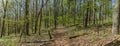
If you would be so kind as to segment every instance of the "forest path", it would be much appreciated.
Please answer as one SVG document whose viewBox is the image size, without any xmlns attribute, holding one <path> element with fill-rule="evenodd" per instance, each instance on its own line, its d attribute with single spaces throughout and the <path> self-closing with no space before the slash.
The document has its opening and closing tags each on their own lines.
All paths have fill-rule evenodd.
<svg viewBox="0 0 120 46">
<path fill-rule="evenodd" d="M 37 40 L 35 41 L 35 39 L 38 39 L 37 37 L 34 36 L 28 37 L 28 40 L 29 38 L 33 38 L 33 40 L 32 41 L 27 41 L 27 42 L 20 42 L 20 43 L 19 42 L 17 46 L 55 46 L 53 45 L 54 44 L 53 41 L 54 41 L 52 38 L 51 40 L 47 39 L 47 40 L 42 40 L 42 41 L 41 40 Z M 66 33 L 66 32 L 73 31 L 75 29 L 76 26 L 61 27 L 60 25 L 59 28 L 55 32 L 53 32 L 53 35 L 57 35 L 54 33 L 57 32 L 58 34 L 59 35 L 59 33 Z M 64 36 L 62 38 L 63 39 L 63 42 L 67 43 L 68 41 L 65 40 L 64 39 L 66 39 L 66 37 L 68 37 L 68 36 Z M 60 36 L 57 36 L 60 37 Z M 69 29 L 69 30 L 68 29 Z M 62 30 L 62 31 L 61 30 Z M 34 37 L 34 38 L 33 37 Z M 69 39 L 69 38 L 68 39 Z"/>
<path fill-rule="evenodd" d="M 58 40 L 57 42 L 59 41 L 60 42 L 60 44 L 66 44 L 66 46 L 111 46 L 111 45 L 116 45 L 116 42 L 118 44 L 120 43 L 119 41 L 120 41 L 120 36 L 118 35 L 117 36 L 112 36 L 111 35 L 106 37 L 101 37 L 101 36 L 99 36 L 95 33 L 95 34 L 91 32 L 88 32 L 88 33 L 78 34 L 78 35 L 70 35 L 69 37 L 68 35 L 65 35 L 61 37 L 60 36 L 57 37 Z M 26 42 L 26 43 L 19 44 L 19 46 L 56 46 L 54 45 L 54 40 L 56 40 L 54 39 L 54 40 L 39 41 L 39 40 L 38 41 Z M 69 27 L 69 28 L 64 28 L 67 29 L 67 31 L 61 31 L 60 27 L 58 31 L 59 33 L 68 32 L 70 31 L 70 32 L 73 31 L 76 27 L 75 26 Z M 61 41 L 61 40 L 63 40 Z M 70 44 L 68 45 L 68 44 Z M 59 37 L 59 38 L 58 38 Z M 67 43 L 67 44 L 66 43 Z M 17 46 L 18 46 L 18 45 Z"/>
</svg>

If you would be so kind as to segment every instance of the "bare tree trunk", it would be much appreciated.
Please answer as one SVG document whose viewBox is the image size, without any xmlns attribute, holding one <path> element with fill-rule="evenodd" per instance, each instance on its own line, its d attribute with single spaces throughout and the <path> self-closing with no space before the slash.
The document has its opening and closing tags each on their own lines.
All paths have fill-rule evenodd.
<svg viewBox="0 0 120 46">
<path fill-rule="evenodd" d="M 7 5 L 8 1 L 7 0 L 4 4 L 4 0 L 2 0 L 3 8 L 4 12 L 3 10 L 4 14 L 3 17 L 4 20 L 5 18 L 6 16 Z M 5 20 L 4 21 L 3 19 L 2 26 L 1 29 L 2 27 L 1 32 L 1 38 L 3 34 L 4 36 L 5 32 Z M 5 5 L 5 3 L 6 3 L 6 4 Z"/>
<path fill-rule="evenodd" d="M 113 16 L 113 20 L 112 33 L 113 35 L 117 35 L 119 30 L 119 12 L 120 8 L 119 10 L 120 0 L 115 0 L 115 4 Z"/>
<path fill-rule="evenodd" d="M 57 7 L 57 0 L 54 0 L 54 25 L 56 30 L 57 24 L 57 18 L 58 14 Z"/>
<path fill-rule="evenodd" d="M 29 0 L 26 0 L 25 3 L 25 27 L 26 31 L 25 29 L 26 33 L 25 31 L 26 35 L 29 35 Z"/>
<path fill-rule="evenodd" d="M 37 4 L 38 0 L 35 1 L 36 5 L 36 15 L 35 26 L 35 34 L 37 32 L 38 20 L 39 17 L 37 16 L 39 16 L 37 12 L 38 10 L 38 2 Z M 42 1 L 43 1 L 44 0 L 42 0 Z M 42 7 L 41 6 L 41 8 L 42 8 Z"/>
</svg>

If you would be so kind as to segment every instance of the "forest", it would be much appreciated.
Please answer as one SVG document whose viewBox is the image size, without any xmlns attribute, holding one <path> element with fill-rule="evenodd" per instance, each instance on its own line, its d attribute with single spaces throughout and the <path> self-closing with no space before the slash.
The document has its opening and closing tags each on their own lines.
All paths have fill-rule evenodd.
<svg viewBox="0 0 120 46">
<path fill-rule="evenodd" d="M 120 46 L 120 25 L 120 0 L 0 0 L 0 46 Z"/>
</svg>

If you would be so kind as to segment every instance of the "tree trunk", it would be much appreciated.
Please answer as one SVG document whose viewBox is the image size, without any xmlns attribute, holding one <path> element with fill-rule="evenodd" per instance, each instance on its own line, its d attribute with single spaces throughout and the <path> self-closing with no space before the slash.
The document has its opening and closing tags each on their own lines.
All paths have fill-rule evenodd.
<svg viewBox="0 0 120 46">
<path fill-rule="evenodd" d="M 119 30 L 119 6 L 120 0 L 115 0 L 115 5 L 113 15 L 113 22 L 112 31 L 112 35 L 117 35 Z"/>
<path fill-rule="evenodd" d="M 29 35 L 29 0 L 26 0 L 25 5 L 25 32 L 26 30 L 25 34 L 28 35 Z"/>
<path fill-rule="evenodd" d="M 4 10 L 3 13 L 4 11 L 3 19 L 7 18 L 6 17 L 6 15 L 7 5 L 8 1 L 5 2 L 6 4 L 5 3 L 4 5 L 4 0 L 2 0 L 3 10 Z M 1 29 L 2 27 L 1 32 L 1 38 L 3 34 L 4 36 L 5 34 L 5 20 L 3 20 L 2 25 Z"/>
</svg>

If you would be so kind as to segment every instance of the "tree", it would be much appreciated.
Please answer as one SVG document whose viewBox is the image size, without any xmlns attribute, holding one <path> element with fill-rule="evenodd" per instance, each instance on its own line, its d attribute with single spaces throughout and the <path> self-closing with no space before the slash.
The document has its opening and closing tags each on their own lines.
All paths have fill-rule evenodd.
<svg viewBox="0 0 120 46">
<path fill-rule="evenodd" d="M 113 22 L 112 29 L 112 33 L 113 35 L 117 35 L 119 31 L 119 19 L 120 15 L 119 17 L 120 13 L 119 15 L 120 11 L 119 12 L 120 8 L 120 0 L 115 0 L 115 4 L 113 14 Z"/>
<path fill-rule="evenodd" d="M 26 28 L 25 33 L 27 35 L 29 35 L 29 0 L 26 0 L 25 3 L 25 30 Z"/>
<path fill-rule="evenodd" d="M 57 22 L 58 18 L 57 19 L 58 16 L 57 5 L 58 0 L 54 0 L 54 22 L 55 30 L 57 26 Z"/>
<path fill-rule="evenodd" d="M 2 0 L 3 10 L 3 19 L 5 19 L 6 15 L 6 13 L 8 1 L 3 2 L 5 1 L 3 0 Z M 2 38 L 2 35 L 5 35 L 5 20 L 3 20 L 2 25 L 1 36 Z"/>
</svg>

